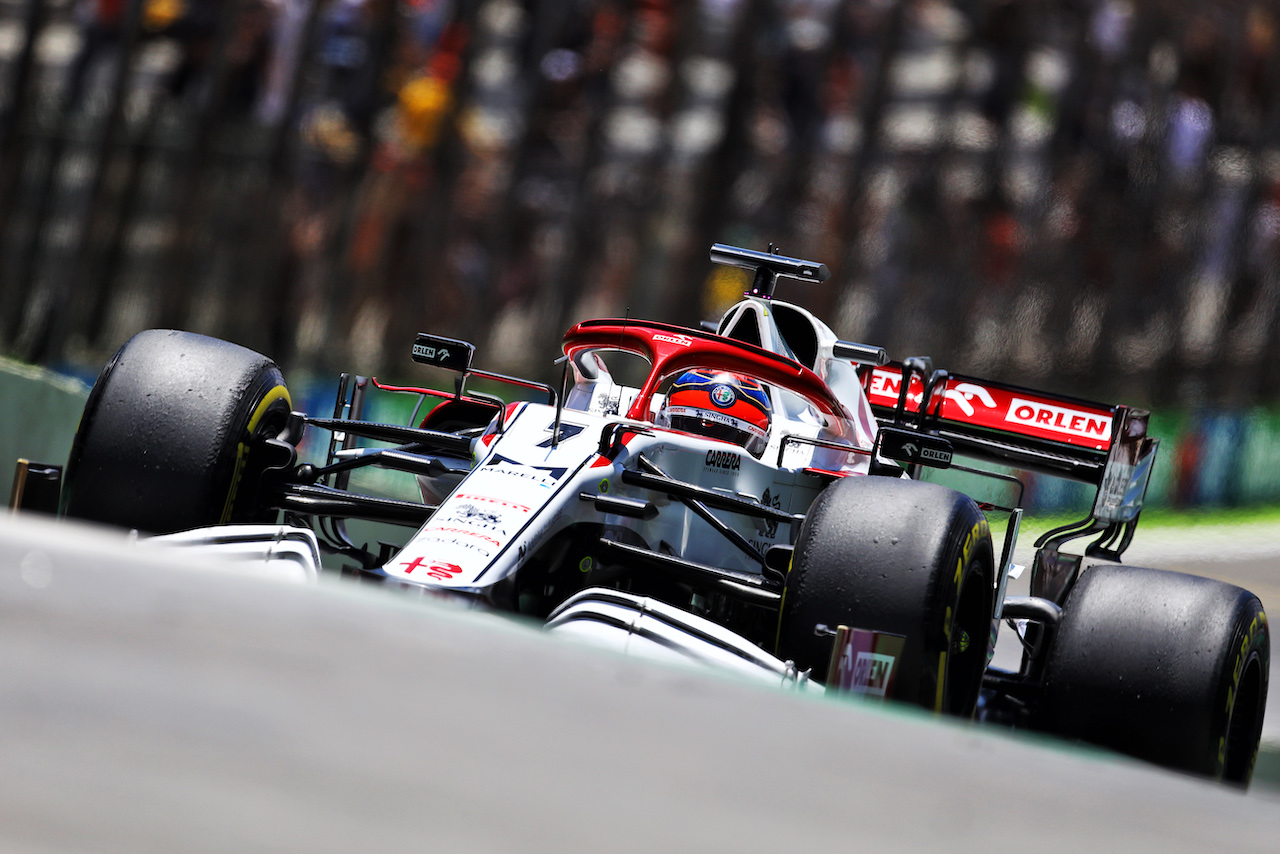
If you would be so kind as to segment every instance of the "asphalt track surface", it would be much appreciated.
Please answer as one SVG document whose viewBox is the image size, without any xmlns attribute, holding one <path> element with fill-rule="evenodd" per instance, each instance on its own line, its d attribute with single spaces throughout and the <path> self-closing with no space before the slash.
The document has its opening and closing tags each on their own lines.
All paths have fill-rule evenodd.
<svg viewBox="0 0 1280 854">
<path fill-rule="evenodd" d="M 813 846 L 872 851 L 1136 851 L 1277 850 L 1280 846 L 1280 794 L 1257 787 L 1247 794 L 1102 754 L 859 703 L 816 700 L 582 649 L 514 622 L 351 585 L 291 586 L 192 567 L 183 557 L 145 553 L 116 536 L 27 518 L 5 519 L 0 526 L 0 849 L 13 852 L 112 851 L 794 851 Z"/>
</svg>

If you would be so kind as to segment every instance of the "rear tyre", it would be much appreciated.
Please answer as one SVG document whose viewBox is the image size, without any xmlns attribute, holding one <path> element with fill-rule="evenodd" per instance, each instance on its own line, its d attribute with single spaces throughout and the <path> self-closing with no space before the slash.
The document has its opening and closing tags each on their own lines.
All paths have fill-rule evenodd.
<svg viewBox="0 0 1280 854">
<path fill-rule="evenodd" d="M 270 519 L 275 512 L 262 513 L 254 504 L 254 485 L 263 463 L 255 452 L 256 440 L 275 435 L 284 425 L 292 405 L 279 368 L 270 359 L 240 346 L 193 333 L 149 329 L 126 342 L 102 370 L 87 400 L 68 461 L 61 511 L 69 517 L 161 534 L 219 523 Z"/>
<path fill-rule="evenodd" d="M 800 531 L 786 583 L 779 623 L 778 654 L 824 679 L 833 646 L 832 638 L 815 634 L 816 624 L 873 630 L 906 636 L 901 658 L 894 666 L 892 697 L 964 718 L 974 713 L 985 668 L 994 601 L 994 560 L 987 520 L 971 498 L 934 484 L 889 478 L 849 477 L 832 484 L 814 503 Z"/>
<path fill-rule="evenodd" d="M 1045 695 L 1032 725 L 1041 730 L 1107 747 L 1157 764 L 1241 785 L 1248 784 L 1256 758 L 1266 701 L 1269 669 L 1269 634 L 1265 615 L 1257 597 L 1241 588 L 1206 578 L 1140 567 L 1097 565 L 1084 571 L 1065 603 L 1062 622 L 1045 664 Z"/>
</svg>

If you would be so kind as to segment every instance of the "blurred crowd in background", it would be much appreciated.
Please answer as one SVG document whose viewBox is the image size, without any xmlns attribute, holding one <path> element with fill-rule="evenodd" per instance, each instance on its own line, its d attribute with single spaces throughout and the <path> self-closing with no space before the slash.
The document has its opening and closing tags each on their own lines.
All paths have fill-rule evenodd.
<svg viewBox="0 0 1280 854">
<path fill-rule="evenodd" d="M 893 356 L 926 355 L 955 372 L 1149 406 L 1243 406 L 1280 400 L 1280 6 L 1257 0 L 447 0 L 0 0 L 0 350 L 52 366 L 97 365 L 132 332 L 167 325 L 223 336 L 271 354 L 288 368 L 406 375 L 413 332 L 430 331 L 475 341 L 479 366 L 547 377 L 564 328 L 583 317 L 632 315 L 689 324 L 717 316 L 747 285 L 740 271 L 712 268 L 707 249 L 716 241 L 826 262 L 833 274 L 826 286 L 782 285 L 777 296 L 812 307 L 844 338 L 885 345 Z"/>
</svg>

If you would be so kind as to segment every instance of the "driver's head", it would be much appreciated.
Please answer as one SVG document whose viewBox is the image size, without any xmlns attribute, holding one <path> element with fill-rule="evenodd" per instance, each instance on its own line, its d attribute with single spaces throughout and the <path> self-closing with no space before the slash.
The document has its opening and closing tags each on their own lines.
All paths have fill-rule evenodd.
<svg viewBox="0 0 1280 854">
<path fill-rule="evenodd" d="M 670 387 L 659 414 L 659 423 L 675 429 L 737 444 L 757 458 L 763 453 L 767 444 L 771 420 L 771 407 L 768 396 L 762 386 L 756 380 L 734 373 L 697 369 L 683 373 Z"/>
</svg>

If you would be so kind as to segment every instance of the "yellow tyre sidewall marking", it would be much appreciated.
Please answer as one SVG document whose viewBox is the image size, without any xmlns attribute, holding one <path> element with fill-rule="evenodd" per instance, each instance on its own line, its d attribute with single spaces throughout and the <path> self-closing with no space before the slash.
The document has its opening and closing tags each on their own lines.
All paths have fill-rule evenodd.
<svg viewBox="0 0 1280 854">
<path fill-rule="evenodd" d="M 292 409 L 291 399 L 287 390 L 283 385 L 277 385 L 270 389 L 255 409 L 244 432 L 242 441 L 238 443 L 233 475 L 229 490 L 220 519 L 222 523 L 229 521 L 233 505 L 243 473 L 244 466 L 248 453 L 248 440 L 252 438 L 266 414 L 273 404 L 283 399 L 288 407 Z"/>
</svg>

